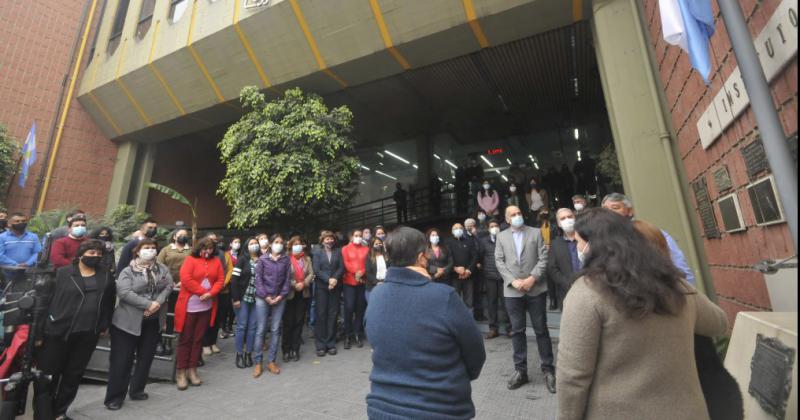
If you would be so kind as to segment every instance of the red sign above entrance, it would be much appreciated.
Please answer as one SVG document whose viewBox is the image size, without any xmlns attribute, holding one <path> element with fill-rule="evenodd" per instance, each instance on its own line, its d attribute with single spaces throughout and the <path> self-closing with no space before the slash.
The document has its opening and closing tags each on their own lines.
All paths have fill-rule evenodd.
<svg viewBox="0 0 800 420">
<path fill-rule="evenodd" d="M 491 155 L 490 156 L 502 154 L 504 153 L 504 149 L 500 148 L 493 148 L 495 149 L 491 149 L 487 150 L 487 155 Z"/>
</svg>

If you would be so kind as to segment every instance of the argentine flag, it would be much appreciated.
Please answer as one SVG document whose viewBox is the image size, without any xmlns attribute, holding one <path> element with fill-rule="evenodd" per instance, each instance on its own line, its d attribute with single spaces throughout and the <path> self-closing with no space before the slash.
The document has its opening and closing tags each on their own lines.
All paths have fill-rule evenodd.
<svg viewBox="0 0 800 420">
<path fill-rule="evenodd" d="M 710 0 L 660 0 L 659 5 L 661 17 L 663 36 L 667 43 L 679 46 L 689 54 L 692 67 L 698 71 L 707 85 L 711 82 L 709 80 L 711 69 L 711 58 L 709 40 L 715 31 L 714 24 L 714 18 Z"/>
<path fill-rule="evenodd" d="M 24 143 L 22 151 L 22 165 L 18 183 L 19 187 L 24 187 L 30 168 L 36 161 L 36 123 L 34 121 Z"/>
</svg>

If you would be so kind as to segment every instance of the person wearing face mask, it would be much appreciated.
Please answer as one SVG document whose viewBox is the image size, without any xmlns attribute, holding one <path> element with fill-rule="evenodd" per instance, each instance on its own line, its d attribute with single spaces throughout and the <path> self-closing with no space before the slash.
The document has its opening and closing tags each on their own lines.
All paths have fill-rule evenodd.
<svg viewBox="0 0 800 420">
<path fill-rule="evenodd" d="M 284 238 L 279 234 L 274 234 L 270 239 L 270 253 L 260 257 L 257 263 L 255 283 L 256 289 L 256 315 L 258 320 L 255 340 L 256 346 L 255 353 L 255 365 L 253 373 L 254 378 L 260 377 L 263 371 L 263 347 L 258 344 L 263 342 L 266 332 L 268 318 L 269 320 L 270 336 L 269 351 L 267 358 L 267 368 L 271 374 L 280 374 L 280 369 L 276 362 L 278 347 L 280 342 L 282 318 L 286 305 L 286 299 L 291 289 L 292 283 L 292 269 L 290 259 L 284 252 Z"/>
<path fill-rule="evenodd" d="M 335 248 L 336 238 L 333 232 L 324 229 L 320 234 L 319 242 L 321 246 L 314 254 L 312 260 L 315 277 L 315 316 L 314 333 L 317 357 L 323 357 L 327 355 L 336 355 L 337 316 L 339 311 L 342 286 L 340 280 L 345 271 L 340 250 Z"/>
<path fill-rule="evenodd" d="M 556 237 L 552 240 L 550 249 L 548 254 L 547 275 L 552 282 L 556 289 L 556 298 L 559 308 L 563 306 L 564 299 L 571 286 L 575 279 L 575 274 L 581 270 L 581 265 L 578 257 L 577 244 L 575 236 L 575 215 L 571 209 L 566 208 L 562 208 L 557 211 L 556 216 L 560 230 L 563 234 Z"/>
<path fill-rule="evenodd" d="M 270 246 L 269 235 L 265 232 L 266 233 L 261 233 L 256 236 L 256 238 L 259 244 L 261 254 L 268 254 L 270 251 Z"/>
<path fill-rule="evenodd" d="M 167 312 L 173 314 L 178 297 L 180 288 L 180 272 L 183 262 L 191 252 L 192 249 L 190 245 L 191 239 L 190 232 L 186 229 L 179 228 L 171 233 L 169 245 L 161 249 L 157 257 L 157 262 L 164 265 L 168 268 L 173 282 L 167 304 Z M 169 355 L 173 354 L 173 342 L 171 339 L 163 338 L 157 351 L 157 355 Z M 165 330 L 166 334 L 174 334 L 174 321 L 172 317 L 168 317 Z"/>
<path fill-rule="evenodd" d="M 236 330 L 235 337 L 236 359 L 236 367 L 242 369 L 253 366 L 252 354 L 254 349 L 257 320 L 255 312 L 256 293 L 255 280 L 255 268 L 261 253 L 257 238 L 250 238 L 245 241 L 247 245 L 247 255 L 241 255 L 233 272 L 230 287 L 233 308 L 236 312 Z"/>
<path fill-rule="evenodd" d="M 364 228 L 362 231 L 362 239 L 365 245 L 371 241 L 373 237 L 372 234 L 372 230 L 369 228 Z"/>
<path fill-rule="evenodd" d="M 522 207 L 521 205 L 526 201 L 520 197 L 519 188 L 515 183 L 510 183 L 508 187 L 508 196 L 506 200 L 506 206 L 512 206 Z"/>
<path fill-rule="evenodd" d="M 8 230 L 0 232 L 0 267 L 7 282 L 17 279 L 24 279 L 24 269 L 35 266 L 42 248 L 41 244 L 36 234 L 27 231 L 27 219 L 22 213 L 13 213 L 10 218 L 10 222 Z"/>
<path fill-rule="evenodd" d="M 199 365 L 202 348 L 202 341 L 205 333 L 209 326 L 213 326 L 217 310 L 217 296 L 223 287 L 225 278 L 221 262 L 217 257 L 215 244 L 210 238 L 206 237 L 199 240 L 194 246 L 190 255 L 186 257 L 180 271 L 180 290 L 174 313 L 174 331 L 180 333 L 176 354 L 176 385 L 179 390 L 186 390 L 189 384 L 196 386 L 201 386 L 202 382 L 197 371 Z"/>
<path fill-rule="evenodd" d="M 498 207 L 500 203 L 500 198 L 498 192 L 494 190 L 488 180 L 483 180 L 481 188 L 477 195 L 477 202 L 479 209 L 486 213 L 484 215 L 493 216 L 498 213 Z"/>
<path fill-rule="evenodd" d="M 50 232 L 50 238 L 51 242 L 55 242 L 57 240 L 67 236 L 70 232 L 69 226 L 73 218 L 86 219 L 86 213 L 82 210 L 78 209 L 68 213 L 65 216 L 65 225 L 57 228 Z"/>
<path fill-rule="evenodd" d="M 464 221 L 465 235 L 466 239 L 471 241 L 476 253 L 476 265 L 471 277 L 472 287 L 472 301 L 474 316 L 476 321 L 486 321 L 483 309 L 483 297 L 486 291 L 484 282 L 482 262 L 480 259 L 481 249 L 481 237 L 488 235 L 488 227 L 486 221 L 486 215 L 479 212 L 478 215 L 479 221 L 469 218 Z"/>
<path fill-rule="evenodd" d="M 56 276 L 46 282 L 41 294 L 46 317 L 39 330 L 35 331 L 38 346 L 35 356 L 37 366 L 44 374 L 51 375 L 52 379 L 48 385 L 53 406 L 50 418 L 66 419 L 68 409 L 77 394 L 81 379 L 94 351 L 101 334 L 105 334 L 111 323 L 115 300 L 115 284 L 110 274 L 100 264 L 105 246 L 100 240 L 88 240 L 81 243 L 75 253 L 72 263 L 57 270 Z M 38 396 L 44 390 L 35 385 L 35 392 Z"/>
<path fill-rule="evenodd" d="M 387 236 L 386 231 L 386 230 L 383 226 L 379 225 L 374 228 L 375 237 L 381 240 L 381 241 L 385 241 Z"/>
<path fill-rule="evenodd" d="M 225 252 L 225 259 L 227 264 L 226 273 L 226 289 L 223 289 L 222 295 L 227 291 L 230 297 L 230 285 L 232 277 L 232 273 L 234 268 L 237 264 L 239 256 L 247 256 L 247 250 L 243 249 L 241 238 L 237 237 L 233 237 L 229 244 L 228 248 Z M 224 299 L 229 303 L 226 309 L 223 313 L 224 316 L 220 323 L 220 329 L 219 338 L 226 339 L 233 336 L 233 327 L 235 315 L 232 305 L 232 299 Z"/>
<path fill-rule="evenodd" d="M 344 319 L 344 349 L 350 349 L 353 343 L 358 347 L 363 347 L 363 320 L 366 309 L 365 290 L 364 284 L 366 280 L 365 273 L 367 256 L 370 250 L 363 238 L 360 230 L 356 229 L 351 232 L 351 240 L 349 244 L 342 248 L 341 252 L 345 270 L 343 279 Z"/>
<path fill-rule="evenodd" d="M 510 205 L 506 210 L 506 220 L 512 227 L 498 234 L 495 252 L 495 260 L 498 271 L 503 278 L 505 303 L 512 326 L 513 359 L 515 371 L 507 386 L 511 390 L 517 389 L 528 382 L 527 361 L 526 316 L 530 316 L 536 339 L 545 384 L 549 392 L 556 393 L 554 357 L 546 318 L 547 300 L 547 284 L 545 280 L 548 252 L 539 229 L 525 225 L 521 209 Z"/>
<path fill-rule="evenodd" d="M 110 363 L 107 388 L 104 404 L 110 410 L 115 411 L 121 408 L 127 393 L 131 400 L 139 401 L 148 399 L 148 394 L 144 392 L 150 369 L 160 338 L 161 327 L 166 324 L 166 303 L 172 288 L 173 281 L 168 267 L 156 261 L 156 242 L 152 239 L 147 238 L 140 241 L 133 251 L 134 257 L 129 266 L 119 274 L 116 283 L 116 291 L 119 302 L 113 316 L 111 331 L 111 350 L 109 358 Z M 135 358 L 135 368 L 131 374 Z"/>
<path fill-rule="evenodd" d="M 428 272 L 431 277 L 432 281 L 442 283 L 453 287 L 453 280 L 451 276 L 453 268 L 453 258 L 447 247 L 441 241 L 442 236 L 440 230 L 433 228 L 427 231 L 426 235 L 428 242 L 426 253 L 426 258 L 428 261 Z"/>
<path fill-rule="evenodd" d="M 365 288 L 365 299 L 368 304 L 370 294 L 374 288 L 385 280 L 386 272 L 388 268 L 388 259 L 385 253 L 384 241 L 376 237 L 370 242 L 368 246 L 370 250 L 366 260 L 365 273 L 366 277 Z"/>
<path fill-rule="evenodd" d="M 572 198 L 573 207 L 575 211 L 576 214 L 578 214 L 588 207 L 588 203 L 586 197 L 582 195 L 578 194 L 579 195 L 574 195 Z"/>
<path fill-rule="evenodd" d="M 116 272 L 120 272 L 129 266 L 130 262 L 133 257 L 133 249 L 137 246 L 139 241 L 143 238 L 148 238 L 155 239 L 157 235 L 157 231 L 158 225 L 155 219 L 151 218 L 147 218 L 141 225 L 139 231 L 143 236 L 139 237 L 135 237 L 124 246 L 120 254 Z"/>
<path fill-rule="evenodd" d="M 290 290 L 286 298 L 286 306 L 283 317 L 282 346 L 284 362 L 300 361 L 300 348 L 302 341 L 302 333 L 308 301 L 311 296 L 311 285 L 314 278 L 314 274 L 311 259 L 306 253 L 306 243 L 300 236 L 293 236 L 288 243 L 288 247 L 291 253 L 290 258 L 292 276 Z"/>
<path fill-rule="evenodd" d="M 507 318 L 505 307 L 503 300 L 503 281 L 502 277 L 498 271 L 495 259 L 495 252 L 497 241 L 497 237 L 500 232 L 500 226 L 498 221 L 494 220 L 489 222 L 489 234 L 481 238 L 480 259 L 483 264 L 483 270 L 487 292 L 489 329 L 489 333 L 485 336 L 488 340 L 499 336 L 499 322 L 500 318 Z M 506 333 L 510 338 L 511 325 L 507 322 Z"/>
<path fill-rule="evenodd" d="M 457 223 L 452 226 L 452 233 L 453 237 L 449 240 L 447 245 L 448 253 L 452 256 L 453 264 L 453 270 L 450 275 L 450 282 L 467 307 L 472 311 L 473 305 L 473 281 L 472 277 L 477 269 L 478 251 L 474 241 L 466 235 L 463 224 Z"/>
<path fill-rule="evenodd" d="M 218 306 L 215 319 L 213 325 L 209 327 L 203 340 L 203 357 L 218 354 L 222 351 L 217 345 L 217 341 L 220 336 L 220 331 L 224 325 L 228 316 L 232 311 L 232 302 L 230 298 L 230 282 L 234 266 L 230 252 L 226 247 L 226 243 L 215 233 L 211 232 L 205 235 L 214 243 L 215 249 L 214 254 L 220 261 L 225 276 L 224 285 L 217 297 L 217 302 Z M 203 359 L 201 359 L 201 366 L 204 364 Z M 223 338 L 228 338 L 226 337 L 223 332 Z"/>
<path fill-rule="evenodd" d="M 544 208 L 549 208 L 549 199 L 547 191 L 543 185 L 536 179 L 531 179 L 530 184 L 530 188 L 526 197 L 527 202 L 530 213 L 531 220 L 537 220 L 539 211 Z"/>
<path fill-rule="evenodd" d="M 78 217 L 73 217 L 69 226 L 69 234 L 53 242 L 51 249 L 50 258 L 51 263 L 55 269 L 70 265 L 75 256 L 80 245 L 86 240 L 87 228 L 86 220 Z"/>
<path fill-rule="evenodd" d="M 453 288 L 431 281 L 426 256 L 426 237 L 421 231 L 407 227 L 400 227 L 391 232 L 386 240 L 386 251 L 393 264 L 387 271 L 384 283 L 373 290 L 367 312 L 367 330 L 373 350 L 370 393 L 366 397 L 369 418 L 428 418 L 459 419 L 474 418 L 475 412 L 472 396 L 471 382 L 479 377 L 486 358 L 483 340 L 469 310 L 460 302 Z"/>
<path fill-rule="evenodd" d="M 105 269 L 112 273 L 112 276 L 116 276 L 116 261 L 115 248 L 113 240 L 113 232 L 111 228 L 107 226 L 103 226 L 92 230 L 88 235 L 88 238 L 102 241 L 106 247 L 101 263 Z"/>
</svg>

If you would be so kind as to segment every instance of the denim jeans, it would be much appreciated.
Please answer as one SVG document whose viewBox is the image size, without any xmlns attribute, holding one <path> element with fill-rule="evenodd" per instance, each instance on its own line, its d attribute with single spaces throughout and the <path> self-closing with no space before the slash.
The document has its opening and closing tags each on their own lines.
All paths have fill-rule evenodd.
<svg viewBox="0 0 800 420">
<path fill-rule="evenodd" d="M 316 281 L 313 281 L 311 287 L 311 295 L 310 304 L 308 310 L 308 325 L 313 328 L 315 324 L 316 319 L 316 315 L 315 311 L 316 307 L 316 298 L 315 300 L 316 292 Z"/>
<path fill-rule="evenodd" d="M 287 301 L 283 300 L 275 305 L 268 305 L 264 299 L 260 298 L 256 298 L 256 312 L 257 324 L 255 340 L 256 345 L 254 358 L 257 363 L 261 363 L 263 359 L 263 347 L 262 345 L 266 331 L 268 318 L 271 316 L 270 329 L 270 346 L 267 361 L 273 363 L 276 359 L 280 338 L 283 312 Z"/>
<path fill-rule="evenodd" d="M 235 342 L 236 352 L 240 354 L 244 352 L 248 353 L 252 353 L 254 349 L 255 338 L 258 320 L 256 314 L 256 303 L 249 303 L 242 300 L 240 308 L 236 310 L 236 327 Z"/>
<path fill-rule="evenodd" d="M 545 291 L 537 296 L 505 297 L 505 302 L 512 328 L 513 360 L 517 371 L 527 374 L 527 352 L 526 323 L 526 315 L 530 316 L 532 325 L 536 338 L 538 350 L 541 361 L 541 368 L 543 372 L 555 372 L 554 359 L 551 340 L 547 326 L 546 313 L 547 295 Z"/>
</svg>

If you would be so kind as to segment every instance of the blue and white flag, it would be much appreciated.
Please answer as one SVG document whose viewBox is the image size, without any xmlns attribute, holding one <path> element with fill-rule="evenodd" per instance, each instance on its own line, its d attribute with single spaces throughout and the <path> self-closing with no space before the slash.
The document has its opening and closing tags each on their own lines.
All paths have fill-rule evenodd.
<svg viewBox="0 0 800 420">
<path fill-rule="evenodd" d="M 706 84 L 710 83 L 709 79 L 711 70 L 710 37 L 715 33 L 714 18 L 710 0 L 660 0 L 659 5 L 662 24 L 663 37 L 667 43 L 679 46 L 689 54 L 692 67 L 698 71 Z"/>
<path fill-rule="evenodd" d="M 24 187 L 30 168 L 36 162 L 36 123 L 34 121 L 24 143 L 22 151 L 22 165 L 18 182 L 20 187 Z"/>
</svg>

